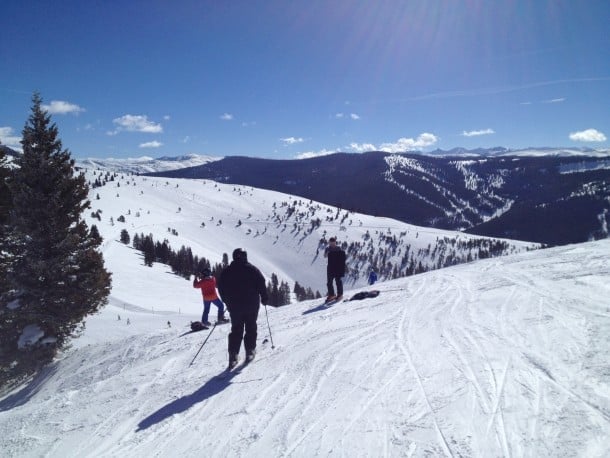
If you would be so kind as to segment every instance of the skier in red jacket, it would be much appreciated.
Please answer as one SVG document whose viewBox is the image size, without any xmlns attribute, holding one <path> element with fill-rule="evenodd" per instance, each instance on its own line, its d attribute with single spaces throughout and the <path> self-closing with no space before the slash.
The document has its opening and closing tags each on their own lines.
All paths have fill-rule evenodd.
<svg viewBox="0 0 610 458">
<path fill-rule="evenodd" d="M 218 295 L 216 287 L 216 280 L 209 269 L 205 269 L 201 272 L 200 276 L 196 275 L 192 287 L 201 289 L 203 298 L 204 308 L 202 318 L 202 324 L 206 326 L 210 326 L 209 315 L 211 304 L 213 304 L 218 307 L 218 313 L 217 324 L 228 323 L 230 320 L 224 317 L 224 304 Z"/>
</svg>

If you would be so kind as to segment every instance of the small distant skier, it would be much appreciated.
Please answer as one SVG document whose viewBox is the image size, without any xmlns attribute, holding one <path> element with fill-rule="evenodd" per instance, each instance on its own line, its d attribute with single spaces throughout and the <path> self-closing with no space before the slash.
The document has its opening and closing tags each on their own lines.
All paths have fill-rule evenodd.
<svg viewBox="0 0 610 458">
<path fill-rule="evenodd" d="M 371 268 L 368 279 L 368 284 L 371 285 L 375 284 L 377 280 L 377 274 L 374 268 Z"/>
<path fill-rule="evenodd" d="M 224 269 L 219 278 L 218 288 L 221 297 L 227 305 L 231 319 L 231 331 L 228 338 L 229 369 L 237 364 L 242 339 L 246 353 L 246 361 L 250 362 L 255 358 L 257 334 L 257 320 L 260 304 L 266 305 L 268 301 L 267 291 L 264 277 L 258 268 L 248 262 L 246 251 L 238 248 L 233 251 L 231 264 Z"/>
<path fill-rule="evenodd" d="M 341 299 L 343 295 L 343 287 L 342 278 L 345 274 L 346 266 L 346 253 L 337 245 L 335 236 L 329 239 L 329 246 L 326 248 L 324 256 L 328 258 L 327 273 L 327 302 Z M 337 287 L 337 295 L 335 295 L 333 282 L 335 282 Z"/>
<path fill-rule="evenodd" d="M 200 274 L 195 276 L 192 287 L 201 289 L 204 307 L 201 321 L 204 326 L 210 326 L 209 315 L 211 304 L 214 304 L 218 309 L 217 324 L 229 323 L 229 321 L 224 315 L 224 304 L 218 295 L 216 285 L 216 280 L 209 269 L 204 269 Z"/>
</svg>

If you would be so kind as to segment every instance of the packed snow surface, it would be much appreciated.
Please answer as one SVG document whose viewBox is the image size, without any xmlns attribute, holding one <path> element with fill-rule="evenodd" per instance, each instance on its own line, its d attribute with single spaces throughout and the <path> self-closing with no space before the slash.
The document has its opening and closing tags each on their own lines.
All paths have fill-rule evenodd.
<svg viewBox="0 0 610 458">
<path fill-rule="evenodd" d="M 188 321 L 199 318 L 200 293 L 179 283 L 156 264 L 146 276 L 134 276 L 131 294 L 125 289 L 99 314 L 89 318 L 84 336 L 39 377 L 0 400 L 0 448 L 2 456 L 47 457 L 312 456 L 587 456 L 610 456 L 610 374 L 608 356 L 610 348 L 610 239 L 474 262 L 374 285 L 382 293 L 376 298 L 322 306 L 319 300 L 260 310 L 258 352 L 255 362 L 226 374 L 228 324 L 209 331 L 184 335 Z M 176 299 L 170 308 L 153 307 L 154 284 L 162 284 Z M 130 248 L 114 245 L 107 257 L 120 260 Z M 132 267 L 115 268 L 115 277 L 127 274 Z M 194 358 L 203 341 L 209 337 L 198 358 Z M 346 297 L 368 288 L 347 290 Z"/>
<path fill-rule="evenodd" d="M 605 456 L 610 452 L 609 317 L 610 240 L 526 253 L 534 244 L 510 241 L 509 255 L 376 284 L 379 297 L 324 307 L 319 300 L 260 310 L 258 352 L 254 363 L 226 374 L 228 325 L 187 335 L 188 323 L 201 317 L 201 293 L 163 264 L 143 265 L 141 253 L 118 241 L 121 232 L 152 234 L 157 242 L 167 238 L 174 250 L 186 245 L 215 264 L 236 247 L 243 247 L 268 280 L 273 272 L 293 286 L 295 281 L 324 293 L 325 266 L 320 239 L 335 235 L 344 243 L 362 243 L 362 250 L 389 253 L 387 260 L 397 264 L 407 247 L 426 265 L 440 262 L 436 248 L 441 240 L 469 241 L 475 236 L 412 226 L 393 220 L 354 213 L 278 193 L 205 181 L 119 176 L 90 191 L 92 207 L 86 221 L 97 226 L 104 239 L 101 249 L 114 283 L 108 306 L 87 320 L 83 335 L 37 378 L 0 398 L 0 456 L 20 457 L 337 456 Z M 356 275 L 346 281 L 346 297 L 367 289 L 365 265 L 349 260 Z M 32 326 L 23 331 L 24 346 L 41 338 Z M 88 170 L 88 180 L 107 180 L 110 173 Z"/>
</svg>

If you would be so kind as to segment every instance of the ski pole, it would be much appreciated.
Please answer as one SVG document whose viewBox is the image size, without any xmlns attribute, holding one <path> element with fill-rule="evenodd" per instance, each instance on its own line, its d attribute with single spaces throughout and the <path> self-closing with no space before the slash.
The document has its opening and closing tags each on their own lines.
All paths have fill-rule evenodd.
<svg viewBox="0 0 610 458">
<path fill-rule="evenodd" d="M 197 352 L 193 359 L 189 365 L 189 367 L 191 366 L 206 343 L 214 330 L 217 324 L 218 323 L 215 323 L 210 332 L 206 338 Z"/>
<path fill-rule="evenodd" d="M 275 348 L 272 336 L 272 334 L 269 322 L 268 314 L 267 310 L 267 306 L 265 303 L 265 309 L 267 322 L 270 336 L 271 344 L 271 348 L 273 349 Z"/>
</svg>

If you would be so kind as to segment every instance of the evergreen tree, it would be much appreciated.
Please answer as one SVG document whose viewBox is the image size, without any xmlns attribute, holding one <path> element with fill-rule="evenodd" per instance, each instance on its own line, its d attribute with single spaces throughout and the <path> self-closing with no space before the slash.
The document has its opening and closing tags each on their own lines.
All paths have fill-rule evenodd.
<svg viewBox="0 0 610 458">
<path fill-rule="evenodd" d="M 303 287 L 297 282 L 295 282 L 295 285 L 293 291 L 296 295 L 297 301 L 301 301 L 305 300 L 306 296 L 306 292 L 304 287 Z"/>
<path fill-rule="evenodd" d="M 0 141 L 0 225 L 4 225 L 7 223 L 12 201 L 10 191 L 8 187 L 8 180 L 11 173 L 4 148 Z"/>
<path fill-rule="evenodd" d="M 155 244 L 153 240 L 152 233 L 147 236 L 143 237 L 140 241 L 141 245 L 140 249 L 144 252 L 144 265 L 151 267 L 156 259 L 156 255 Z"/>
<path fill-rule="evenodd" d="M 126 229 L 122 229 L 120 235 L 120 240 L 123 244 L 128 245 L 130 242 L 130 236 L 127 230 Z"/>
<path fill-rule="evenodd" d="M 283 281 L 280 286 L 279 291 L 279 301 L 278 305 L 281 306 L 290 304 L 290 288 L 288 283 Z"/>
<path fill-rule="evenodd" d="M 133 248 L 139 251 L 141 250 L 141 235 L 140 235 L 136 233 L 133 237 L 132 244 Z"/>
<path fill-rule="evenodd" d="M 10 257 L 8 254 L 8 238 L 9 232 L 7 224 L 12 205 L 12 197 L 8 185 L 8 181 L 11 173 L 6 156 L 5 151 L 0 142 L 0 298 L 9 291 L 9 286 L 7 277 L 9 266 Z"/>
<path fill-rule="evenodd" d="M 95 241 L 98 246 L 103 242 L 103 238 L 102 238 L 96 225 L 92 225 L 90 229 L 89 237 Z"/>
<path fill-rule="evenodd" d="M 269 301 L 269 305 L 278 306 L 280 301 L 279 294 L 279 281 L 277 275 L 274 273 L 272 273 L 271 278 L 271 282 L 269 282 L 267 288 Z"/>
<path fill-rule="evenodd" d="M 84 210 L 89 208 L 88 189 L 84 176 L 75 174 L 74 163 L 68 150 L 63 150 L 56 125 L 51 123 L 50 117 L 42 108 L 42 98 L 34 93 L 32 111 L 22 133 L 23 155 L 15 160 L 16 167 L 9 182 L 13 200 L 13 209 L 9 218 L 10 237 L 9 252 L 12 259 L 12 267 L 7 277 L 11 288 L 11 298 L 4 297 L 0 303 L 0 380 L 4 381 L 31 373 L 52 360 L 54 356 L 80 328 L 85 317 L 105 304 L 110 291 L 110 275 L 104 268 L 102 255 L 96 250 L 100 243 L 89 236 L 89 231 L 81 216 Z M 24 337 L 35 334 L 38 338 L 26 343 Z"/>
<path fill-rule="evenodd" d="M 280 283 L 278 278 L 276 274 L 272 273 L 271 277 L 271 281 L 267 283 L 267 292 L 269 300 L 269 305 L 276 307 L 286 305 L 290 303 L 290 288 L 288 283 L 284 282 Z"/>
</svg>

